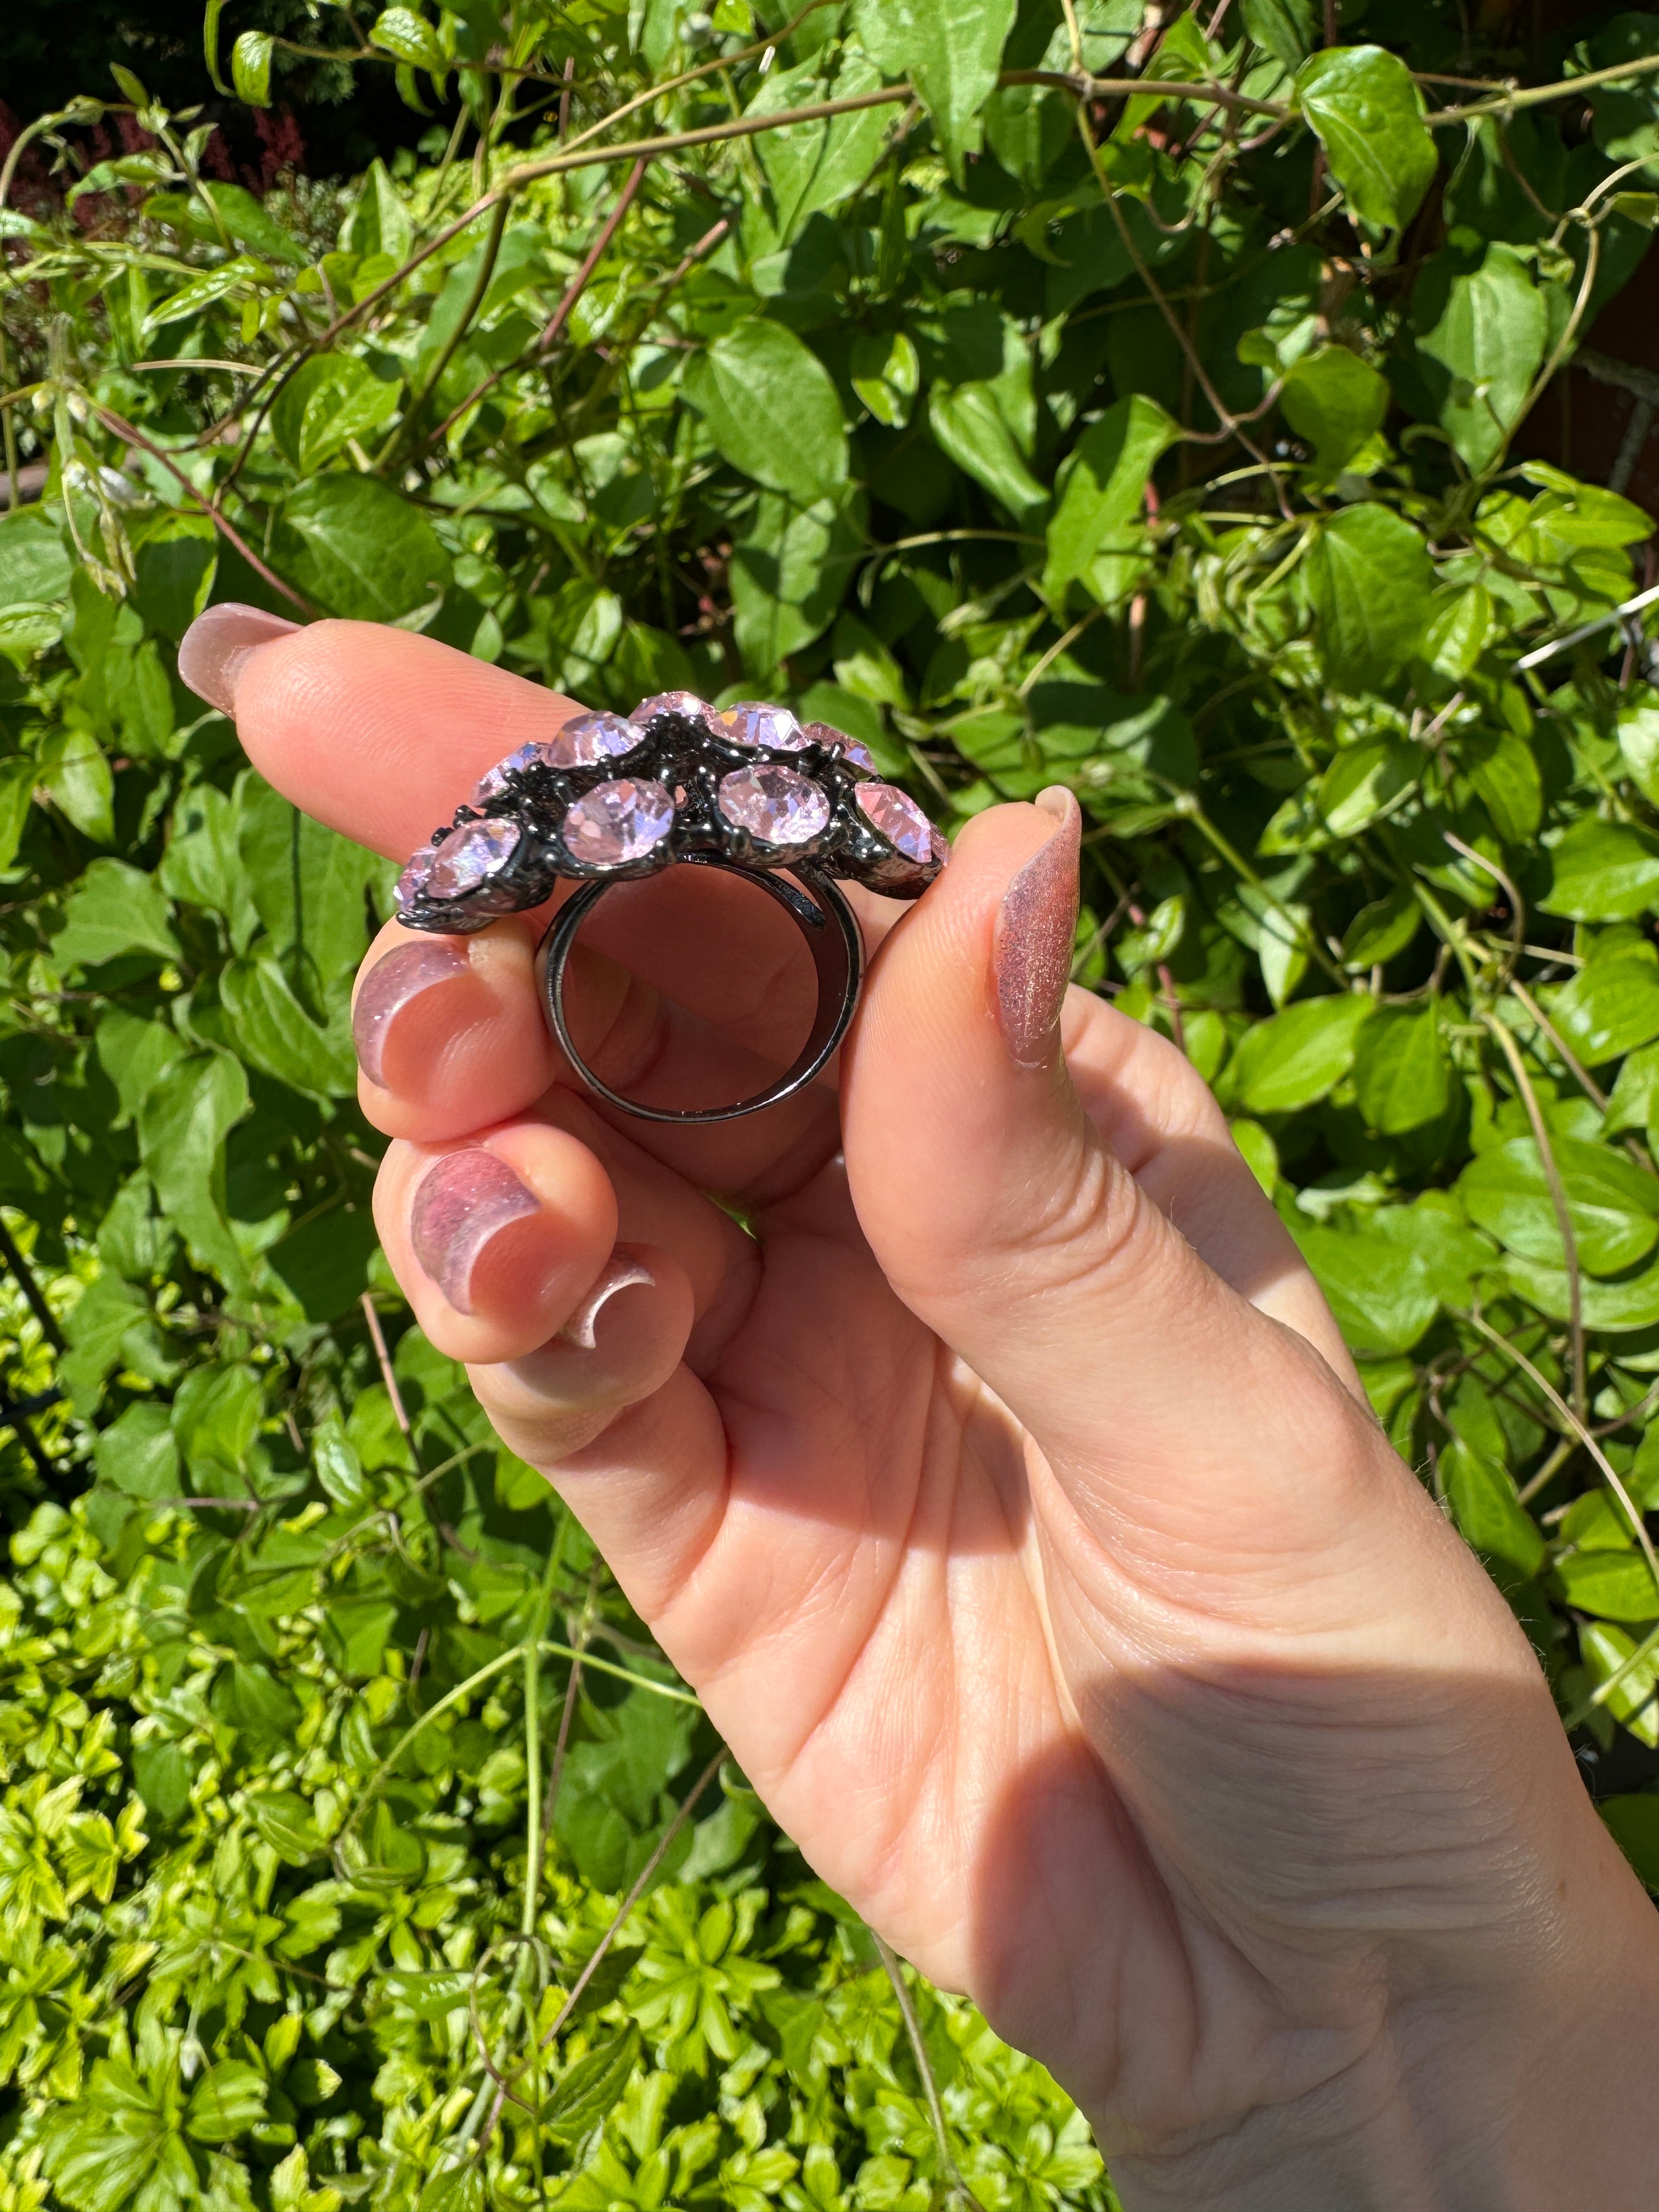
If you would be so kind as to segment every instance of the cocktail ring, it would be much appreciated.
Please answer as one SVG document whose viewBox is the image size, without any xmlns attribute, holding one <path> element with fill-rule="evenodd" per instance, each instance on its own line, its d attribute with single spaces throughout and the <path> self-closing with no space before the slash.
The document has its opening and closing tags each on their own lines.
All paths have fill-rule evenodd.
<svg viewBox="0 0 1659 2212">
<path fill-rule="evenodd" d="M 527 742 L 483 775 L 468 803 L 407 863 L 396 888 L 398 918 L 410 927 L 443 934 L 471 933 L 500 915 L 543 905 L 562 878 L 584 886 L 562 905 L 547 936 L 544 985 L 548 1023 L 576 1071 L 594 1092 L 630 1114 L 660 1122 L 697 1123 L 732 1119 L 787 1098 L 817 1075 L 843 1037 L 856 1006 L 863 969 L 862 939 L 837 878 L 904 900 L 917 897 L 938 875 L 950 849 L 908 795 L 882 779 L 862 744 L 821 722 L 801 723 L 785 708 L 748 701 L 718 709 L 685 692 L 647 698 L 626 717 L 606 712 L 579 714 L 548 738 Z M 745 875 L 779 903 L 799 928 L 813 957 L 819 992 L 811 1031 L 792 1066 L 760 1092 L 727 1106 L 670 1109 L 621 1097 L 585 1064 L 572 1040 L 562 1002 L 568 962 L 581 924 L 610 885 L 682 863 Z"/>
</svg>

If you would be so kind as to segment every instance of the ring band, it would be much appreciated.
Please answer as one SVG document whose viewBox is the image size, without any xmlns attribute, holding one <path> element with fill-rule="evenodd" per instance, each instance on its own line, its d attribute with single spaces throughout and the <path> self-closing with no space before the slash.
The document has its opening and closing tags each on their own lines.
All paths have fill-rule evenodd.
<svg viewBox="0 0 1659 2212">
<path fill-rule="evenodd" d="M 545 904 L 562 878 L 585 886 L 561 910 L 550 932 L 546 1010 L 550 1028 L 584 1081 L 608 1103 L 642 1118 L 678 1123 L 731 1119 L 779 1102 L 813 1079 L 844 1035 L 856 1006 L 864 963 L 858 925 L 836 884 L 850 880 L 889 896 L 914 900 L 936 878 L 950 849 L 909 794 L 883 779 L 860 742 L 822 722 L 800 723 L 788 709 L 756 701 L 717 708 L 686 692 L 655 694 L 624 717 L 607 711 L 574 715 L 548 738 L 528 741 L 484 775 L 467 802 L 406 865 L 397 884 L 398 919 L 411 928 L 436 933 L 470 934 L 500 915 Z M 813 952 L 820 998 L 811 1034 L 791 1069 L 754 1097 L 718 1109 L 650 1109 L 608 1090 L 575 1054 L 562 1008 L 564 971 L 578 927 L 607 886 L 688 863 L 750 876 L 788 911 Z"/>
<path fill-rule="evenodd" d="M 857 1005 L 863 969 L 863 945 L 858 923 L 844 896 L 828 878 L 805 875 L 806 889 L 772 873 L 740 867 L 720 855 L 689 855 L 686 861 L 744 877 L 774 898 L 796 923 L 812 956 L 817 980 L 817 1009 L 811 1033 L 791 1066 L 761 1091 L 735 1103 L 709 1109 L 657 1107 L 626 1097 L 611 1089 L 584 1060 L 570 1034 L 562 1000 L 568 963 L 581 925 L 611 885 L 603 880 L 587 884 L 562 907 L 547 936 L 543 989 L 550 1024 L 572 1067 L 594 1093 L 633 1116 L 660 1123 L 688 1125 L 731 1121 L 780 1103 L 811 1084 L 841 1044 Z"/>
</svg>

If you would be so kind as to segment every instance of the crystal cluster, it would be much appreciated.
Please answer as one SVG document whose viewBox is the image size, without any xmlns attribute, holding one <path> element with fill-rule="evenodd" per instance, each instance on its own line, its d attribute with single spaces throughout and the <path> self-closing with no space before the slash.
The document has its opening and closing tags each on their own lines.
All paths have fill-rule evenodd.
<svg viewBox="0 0 1659 2212">
<path fill-rule="evenodd" d="M 724 858 L 742 866 L 810 866 L 910 897 L 927 886 L 949 851 L 915 800 L 883 780 L 866 746 L 822 721 L 802 723 L 786 707 L 744 700 L 720 709 L 687 692 L 664 692 L 644 701 L 627 716 L 599 711 L 574 715 L 549 737 L 526 742 L 483 775 L 453 826 L 414 855 L 399 878 L 396 896 L 402 916 L 414 927 L 444 932 L 479 928 L 495 914 L 542 904 L 560 876 L 644 872 L 681 857 Z"/>
</svg>

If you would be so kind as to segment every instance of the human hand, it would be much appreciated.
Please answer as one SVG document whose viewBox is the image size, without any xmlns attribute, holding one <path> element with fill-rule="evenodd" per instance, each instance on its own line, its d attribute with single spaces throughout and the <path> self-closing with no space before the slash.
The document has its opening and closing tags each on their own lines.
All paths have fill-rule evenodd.
<svg viewBox="0 0 1659 2212">
<path fill-rule="evenodd" d="M 969 822 L 942 878 L 913 910 L 860 900 L 873 965 L 838 1079 L 745 1121 L 678 1130 L 605 1113 L 562 1076 L 534 989 L 534 931 L 513 917 L 467 940 L 380 933 L 356 1000 L 365 1111 L 392 1137 L 376 1197 L 384 1246 L 425 1332 L 461 1360 L 504 1441 L 559 1487 L 784 1827 L 821 1875 L 936 1983 L 970 1992 L 1001 2033 L 1042 2058 L 1087 2110 L 1129 2205 L 1633 2207 L 1655 2202 L 1651 2143 L 1611 2116 L 1636 2100 L 1659 2002 L 1654 1914 L 1588 1802 L 1533 1654 L 1487 1577 L 1380 1434 L 1322 1298 L 1193 1068 L 1164 1040 L 1066 983 L 1076 896 L 1077 806 L 1059 791 Z M 488 766 L 575 706 L 416 635 L 333 622 L 298 633 L 245 611 L 216 609 L 190 634 L 180 672 L 229 712 L 259 769 L 307 812 L 401 860 Z M 740 1096 L 805 1033 L 810 1002 L 787 927 L 744 886 L 684 869 L 609 897 L 588 926 L 571 992 L 597 1070 L 622 1090 L 678 1102 Z"/>
</svg>

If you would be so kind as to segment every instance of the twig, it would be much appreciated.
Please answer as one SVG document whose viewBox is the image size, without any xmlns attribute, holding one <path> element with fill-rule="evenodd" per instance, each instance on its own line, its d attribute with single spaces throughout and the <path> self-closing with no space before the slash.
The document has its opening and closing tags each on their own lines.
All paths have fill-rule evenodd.
<svg viewBox="0 0 1659 2212">
<path fill-rule="evenodd" d="M 1605 1112 L 1609 1102 L 1608 1095 L 1601 1089 L 1577 1059 L 1524 984 L 1511 977 L 1509 988 L 1561 1058 L 1565 1065 L 1600 1111 Z"/>
<path fill-rule="evenodd" d="M 189 498 L 250 566 L 271 588 L 307 616 L 314 616 L 317 609 L 283 580 L 256 554 L 215 503 L 204 498 L 188 477 L 167 453 L 123 418 L 94 400 L 88 399 L 90 410 L 106 428 L 125 442 L 146 453 L 173 476 Z"/>
<path fill-rule="evenodd" d="M 1516 1040 L 1504 1024 L 1488 1012 L 1482 1018 L 1503 1050 L 1524 1104 L 1540 1158 L 1563 1244 L 1568 1275 L 1573 1398 L 1577 1423 L 1582 1426 L 1588 1415 L 1585 1337 L 1583 1321 L 1581 1269 L 1576 1237 L 1564 1185 L 1539 1102 Z"/>
<path fill-rule="evenodd" d="M 1518 673 L 1537 666 L 1591 636 L 1659 601 L 1659 584 L 1647 589 L 1565 635 L 1528 652 L 1513 665 Z"/>
<path fill-rule="evenodd" d="M 1487 1322 L 1477 1310 L 1471 1310 L 1465 1317 L 1488 1340 L 1516 1363 L 1543 1394 L 1588 1452 L 1625 1513 L 1635 1539 L 1647 1562 L 1656 1586 L 1659 1589 L 1659 1561 L 1642 1514 L 1638 1511 L 1623 1482 L 1591 1431 L 1525 1353 Z"/>
<path fill-rule="evenodd" d="M 893 1990 L 924 2088 L 941 2161 L 949 2181 L 951 2195 L 981 2209 L 981 2202 L 969 2188 L 958 2166 L 951 2147 L 940 2096 L 911 1995 L 903 1979 L 901 1964 L 890 1945 L 873 1929 L 868 1931 Z"/>
<path fill-rule="evenodd" d="M 60 1353 L 67 1349 L 65 1337 L 44 1295 L 27 1260 L 2 1218 L 0 1221 L 0 1255 L 15 1279 L 47 1341 Z"/>
<path fill-rule="evenodd" d="M 418 425 L 419 420 L 483 305 L 494 275 L 510 204 L 505 198 L 495 204 L 483 246 L 477 275 L 454 328 L 442 347 L 418 394 L 412 400 L 376 466 L 377 475 L 390 469 Z"/>
<path fill-rule="evenodd" d="M 422 1471 L 419 1451 L 397 1381 L 372 1293 L 365 1291 L 360 1299 L 382 1378 L 389 1397 L 397 1425 L 407 1441 L 418 1474 Z"/>
<path fill-rule="evenodd" d="M 602 257 L 608 249 L 646 174 L 647 161 L 643 158 L 636 161 L 586 256 L 576 270 L 537 343 L 536 356 L 544 354 L 554 344 Z M 522 357 L 501 367 L 486 377 L 450 414 L 433 434 L 431 443 L 441 443 L 459 422 L 509 374 L 525 366 Z"/>
</svg>

